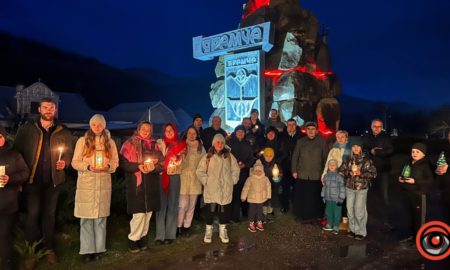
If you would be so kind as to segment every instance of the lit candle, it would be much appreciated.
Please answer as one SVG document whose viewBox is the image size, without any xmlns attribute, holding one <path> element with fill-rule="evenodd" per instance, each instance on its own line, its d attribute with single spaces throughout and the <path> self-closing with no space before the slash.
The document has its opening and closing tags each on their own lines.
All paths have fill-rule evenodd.
<svg viewBox="0 0 450 270">
<path fill-rule="evenodd" d="M 58 150 L 59 150 L 59 154 L 58 161 L 61 161 L 63 151 L 63 147 L 59 147 Z"/>
<path fill-rule="evenodd" d="M 274 164 L 272 171 L 272 179 L 275 181 L 279 180 L 279 169 L 277 165 L 278 164 Z"/>
<path fill-rule="evenodd" d="M 4 176 L 6 173 L 6 166 L 2 165 L 0 167 L 0 178 Z M 1 182 L 0 180 L 0 188 L 3 188 L 5 185 L 2 180 Z"/>
<path fill-rule="evenodd" d="M 154 162 L 152 158 L 149 158 L 145 160 L 144 163 L 144 167 L 146 170 L 150 170 L 149 171 L 154 169 Z"/>
<path fill-rule="evenodd" d="M 351 169 L 354 175 L 359 169 L 358 167 L 355 163 L 354 161 L 351 167 Z"/>
<path fill-rule="evenodd" d="M 98 169 L 103 169 L 103 151 L 101 150 L 96 150 L 95 157 L 95 168 Z"/>
<path fill-rule="evenodd" d="M 255 125 L 255 129 L 258 129 L 260 127 L 257 125 Z"/>
</svg>

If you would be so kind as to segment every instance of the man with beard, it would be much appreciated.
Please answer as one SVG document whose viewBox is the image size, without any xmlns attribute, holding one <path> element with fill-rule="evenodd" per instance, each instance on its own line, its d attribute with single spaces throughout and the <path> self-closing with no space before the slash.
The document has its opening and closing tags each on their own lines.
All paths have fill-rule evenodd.
<svg viewBox="0 0 450 270">
<path fill-rule="evenodd" d="M 43 238 L 43 247 L 49 250 L 47 261 L 51 264 L 57 263 L 58 259 L 55 253 L 54 233 L 55 229 L 55 216 L 58 198 L 61 188 L 61 184 L 65 182 L 65 170 L 70 164 L 73 154 L 72 142 L 73 140 L 72 136 L 68 129 L 57 123 L 55 117 L 57 110 L 55 102 L 49 98 L 42 99 L 38 108 L 39 116 L 34 120 L 30 121 L 18 129 L 14 145 L 14 149 L 21 153 L 31 172 L 30 176 L 24 186 L 24 194 L 27 210 L 27 214 L 25 228 L 25 238 L 30 244 Z"/>
</svg>

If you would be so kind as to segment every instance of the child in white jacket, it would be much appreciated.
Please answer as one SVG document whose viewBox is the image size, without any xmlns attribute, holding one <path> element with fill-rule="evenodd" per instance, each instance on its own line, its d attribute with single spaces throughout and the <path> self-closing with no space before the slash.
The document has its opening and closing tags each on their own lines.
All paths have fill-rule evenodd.
<svg viewBox="0 0 450 270">
<path fill-rule="evenodd" d="M 246 199 L 249 203 L 249 207 L 248 214 L 249 223 L 248 230 L 251 232 L 257 232 L 255 230 L 264 231 L 263 222 L 264 217 L 263 212 L 263 204 L 269 199 L 271 199 L 271 184 L 269 180 L 265 175 L 263 166 L 260 160 L 257 160 L 250 174 L 246 181 L 241 194 L 241 200 L 244 202 Z M 256 220 L 256 226 L 254 225 Z"/>
</svg>

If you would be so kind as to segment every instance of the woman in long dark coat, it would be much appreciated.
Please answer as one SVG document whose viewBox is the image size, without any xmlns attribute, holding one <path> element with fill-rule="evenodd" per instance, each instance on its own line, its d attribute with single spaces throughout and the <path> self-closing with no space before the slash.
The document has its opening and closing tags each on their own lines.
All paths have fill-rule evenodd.
<svg viewBox="0 0 450 270">
<path fill-rule="evenodd" d="M 163 159 L 162 154 L 159 150 L 155 140 L 152 138 L 153 126 L 150 122 L 145 121 L 140 123 L 134 135 L 124 143 L 120 152 L 120 166 L 125 173 L 126 192 L 127 204 L 127 213 L 133 215 L 130 225 L 130 234 L 128 235 L 130 252 L 135 253 L 147 249 L 147 244 L 144 239 L 148 232 L 151 217 L 153 212 L 159 211 L 160 205 L 160 173 L 163 167 Z"/>
</svg>

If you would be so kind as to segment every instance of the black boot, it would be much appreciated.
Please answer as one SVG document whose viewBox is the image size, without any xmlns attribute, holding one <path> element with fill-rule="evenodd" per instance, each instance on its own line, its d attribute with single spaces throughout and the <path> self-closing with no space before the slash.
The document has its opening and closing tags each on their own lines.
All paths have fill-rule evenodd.
<svg viewBox="0 0 450 270">
<path fill-rule="evenodd" d="M 182 228 L 183 232 L 183 234 L 185 237 L 189 237 L 191 235 L 191 231 L 190 227 L 188 228 Z"/>
<path fill-rule="evenodd" d="M 145 237 L 143 238 L 141 238 L 138 242 L 137 240 L 137 244 L 140 249 L 140 250 L 144 251 L 148 249 L 147 241 Z"/>
<path fill-rule="evenodd" d="M 133 241 L 129 239 L 128 240 L 128 249 L 130 253 L 139 253 L 141 250 L 138 245 L 138 242 L 137 241 Z"/>
<path fill-rule="evenodd" d="M 183 228 L 181 227 L 177 227 L 177 229 L 176 236 L 179 237 L 183 236 Z"/>
</svg>

